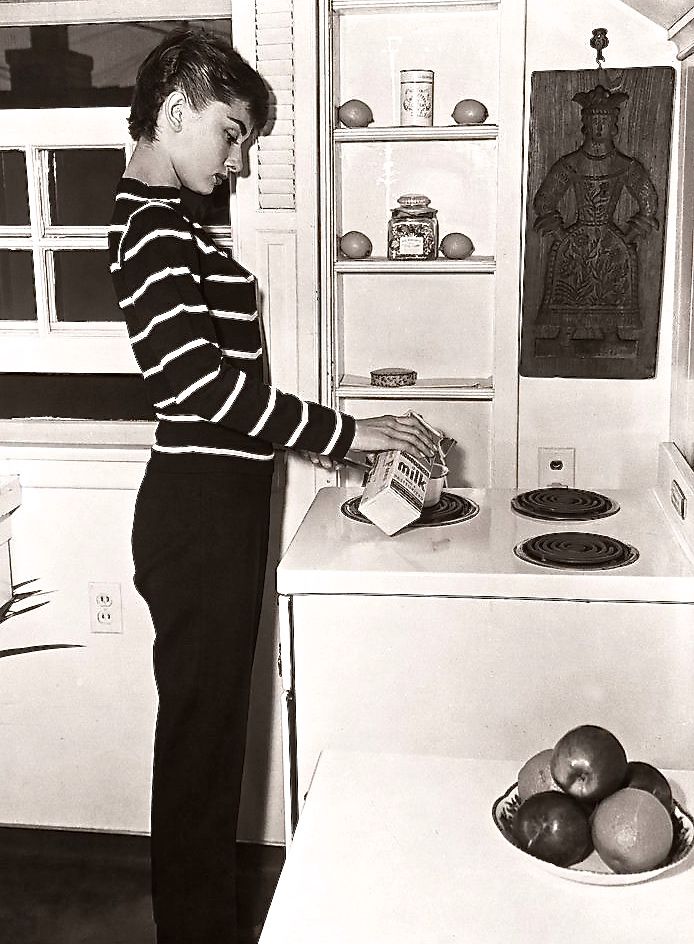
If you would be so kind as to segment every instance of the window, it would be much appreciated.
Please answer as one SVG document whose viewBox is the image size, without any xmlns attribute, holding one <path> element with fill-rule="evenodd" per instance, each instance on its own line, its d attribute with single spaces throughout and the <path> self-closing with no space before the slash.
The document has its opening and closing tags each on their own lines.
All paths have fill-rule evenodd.
<svg viewBox="0 0 694 944">
<path fill-rule="evenodd" d="M 137 17 L 139 8 L 162 9 L 162 19 L 109 23 L 21 25 L 0 28 L 0 373 L 137 373 L 137 369 L 111 283 L 107 246 L 107 227 L 111 216 L 114 191 L 134 146 L 127 131 L 128 106 L 138 65 L 163 34 L 182 22 L 164 18 L 164 3 L 129 3 L 128 16 Z M 228 188 L 207 201 L 184 194 L 199 219 L 222 245 L 232 247 L 231 196 Z M 184 21 L 231 36 L 228 6 L 226 19 Z M 97 6 L 85 1 L 59 5 L 83 16 L 85 8 Z M 6 9 L 45 5 L 3 3 Z M 114 12 L 122 19 L 123 13 L 114 2 Z"/>
</svg>

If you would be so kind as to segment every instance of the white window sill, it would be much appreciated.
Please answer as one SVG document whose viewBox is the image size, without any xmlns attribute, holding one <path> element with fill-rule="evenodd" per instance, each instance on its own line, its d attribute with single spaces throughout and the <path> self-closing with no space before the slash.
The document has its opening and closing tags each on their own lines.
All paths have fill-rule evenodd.
<svg viewBox="0 0 694 944">
<path fill-rule="evenodd" d="M 54 419 L 54 418 L 13 419 L 0 420 L 0 444 L 18 446 L 23 445 L 69 447 L 136 448 L 149 449 L 154 439 L 155 422 L 149 421 L 111 421 Z"/>
</svg>

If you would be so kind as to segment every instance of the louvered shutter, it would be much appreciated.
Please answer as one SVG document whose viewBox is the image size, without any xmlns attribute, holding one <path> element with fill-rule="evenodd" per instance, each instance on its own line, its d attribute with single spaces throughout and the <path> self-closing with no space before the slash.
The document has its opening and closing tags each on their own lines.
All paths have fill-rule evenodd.
<svg viewBox="0 0 694 944">
<path fill-rule="evenodd" d="M 266 79 L 272 91 L 270 118 L 264 133 L 259 137 L 257 149 L 258 169 L 258 200 L 260 209 L 295 209 L 294 92 L 293 0 L 256 0 L 255 40 L 257 68 Z"/>
</svg>

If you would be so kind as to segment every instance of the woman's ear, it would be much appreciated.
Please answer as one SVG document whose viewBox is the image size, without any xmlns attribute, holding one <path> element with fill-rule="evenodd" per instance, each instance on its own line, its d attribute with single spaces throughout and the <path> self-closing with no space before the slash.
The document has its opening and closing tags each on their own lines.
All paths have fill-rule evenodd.
<svg viewBox="0 0 694 944">
<path fill-rule="evenodd" d="M 162 114 L 167 124 L 174 132 L 178 132 L 182 130 L 184 115 L 187 104 L 187 100 L 183 92 L 175 90 L 168 95 L 163 104 L 162 109 Z"/>
</svg>

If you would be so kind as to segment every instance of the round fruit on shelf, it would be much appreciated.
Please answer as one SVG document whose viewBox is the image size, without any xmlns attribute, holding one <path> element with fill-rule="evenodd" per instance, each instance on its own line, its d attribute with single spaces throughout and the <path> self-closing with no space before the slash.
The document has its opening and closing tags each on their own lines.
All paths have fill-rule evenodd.
<svg viewBox="0 0 694 944">
<path fill-rule="evenodd" d="M 339 247 L 341 252 L 346 256 L 350 258 L 357 259 L 365 258 L 371 255 L 372 249 L 372 242 L 363 232 L 351 230 L 344 234 L 339 241 Z"/>
<path fill-rule="evenodd" d="M 338 110 L 338 117 L 341 123 L 349 128 L 360 128 L 367 127 L 374 119 L 371 109 L 365 102 L 357 99 L 350 99 L 341 105 Z"/>
<path fill-rule="evenodd" d="M 462 125 L 483 123 L 488 118 L 488 110 L 484 104 L 474 99 L 463 99 L 456 104 L 452 113 L 452 117 L 456 123 Z"/>
<path fill-rule="evenodd" d="M 445 257 L 451 259 L 464 259 L 470 256 L 474 251 L 474 246 L 471 239 L 465 234 L 456 232 L 452 232 L 444 236 L 440 245 L 440 250 Z"/>
</svg>

